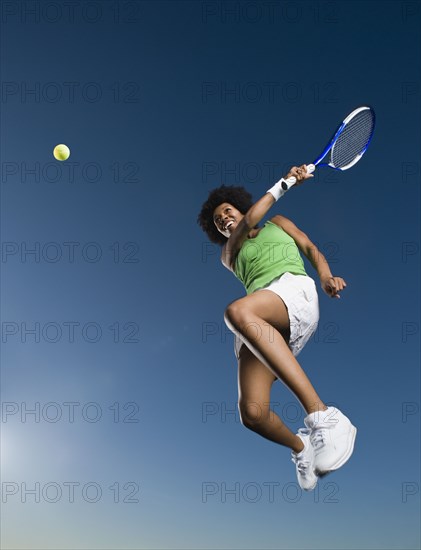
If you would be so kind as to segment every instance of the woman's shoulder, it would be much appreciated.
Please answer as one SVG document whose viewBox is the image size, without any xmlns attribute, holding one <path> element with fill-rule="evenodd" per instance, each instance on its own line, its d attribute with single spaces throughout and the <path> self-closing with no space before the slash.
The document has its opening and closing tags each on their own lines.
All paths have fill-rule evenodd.
<svg viewBox="0 0 421 550">
<path fill-rule="evenodd" d="M 249 233 L 247 239 L 247 240 L 256 238 L 259 233 L 263 230 L 271 225 L 277 225 L 277 224 L 269 219 L 260 227 L 258 225 L 253 228 Z M 279 224 L 278 227 L 280 227 Z M 274 219 L 273 217 L 272 220 Z"/>
<path fill-rule="evenodd" d="M 281 228 L 282 228 L 282 222 L 286 219 L 282 216 L 280 215 L 276 215 L 269 219 L 268 219 L 266 223 L 270 223 L 276 225 Z"/>
<path fill-rule="evenodd" d="M 265 222 L 265 225 L 272 226 L 272 227 L 275 226 L 279 229 L 283 231 L 284 230 L 283 225 L 283 217 L 279 215 L 275 215 L 275 216 L 269 219 Z"/>
</svg>

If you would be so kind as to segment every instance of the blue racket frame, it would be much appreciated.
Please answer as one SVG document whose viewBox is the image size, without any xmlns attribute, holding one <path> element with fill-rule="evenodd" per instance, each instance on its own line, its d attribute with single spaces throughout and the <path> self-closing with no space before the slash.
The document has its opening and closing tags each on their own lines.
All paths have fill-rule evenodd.
<svg viewBox="0 0 421 550">
<path fill-rule="evenodd" d="M 326 147 L 322 153 L 317 158 L 313 163 L 315 166 L 319 166 L 321 167 L 326 166 L 333 169 L 343 171 L 353 166 L 353 163 L 349 167 L 341 168 L 336 167 L 329 163 L 322 163 L 320 162 L 327 154 L 332 148 L 346 125 L 348 119 L 355 111 L 363 108 L 370 109 L 373 116 L 373 125 L 370 137 L 365 147 L 359 155 L 358 160 L 362 157 L 371 142 L 373 136 L 376 123 L 376 117 L 374 109 L 370 105 L 365 105 L 357 108 L 348 115 L 336 131 L 331 140 Z"/>
</svg>

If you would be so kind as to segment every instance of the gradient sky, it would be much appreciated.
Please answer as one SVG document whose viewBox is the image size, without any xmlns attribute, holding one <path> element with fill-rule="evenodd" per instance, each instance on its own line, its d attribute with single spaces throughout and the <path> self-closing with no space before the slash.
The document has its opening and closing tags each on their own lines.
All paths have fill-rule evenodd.
<svg viewBox="0 0 421 550">
<path fill-rule="evenodd" d="M 420 2 L 411 1 L 204 1 L 55 2 L 1 2 L 1 190 L 2 276 L 1 299 L 2 502 L 1 547 L 5 549 L 219 548 L 242 549 L 419 549 L 420 309 Z M 208 192 L 222 183 L 246 186 L 256 200 L 295 163 L 312 162 L 345 114 L 366 102 L 377 110 L 377 130 L 367 154 L 354 169 L 340 174 L 321 169 L 314 180 L 291 191 L 267 213 L 287 215 L 320 246 L 335 273 L 349 284 L 340 301 L 329 299 L 321 290 L 317 275 L 306 260 L 309 275 L 316 279 L 322 313 L 318 331 L 298 358 L 324 401 L 339 406 L 359 429 L 354 454 L 345 467 L 320 481 L 316 493 L 298 492 L 290 452 L 243 428 L 236 413 L 237 387 L 233 338 L 223 323 L 224 307 L 246 293 L 240 282 L 219 263 L 219 248 L 209 242 L 195 221 Z M 272 391 L 273 408 L 294 431 L 303 424 L 304 413 L 294 396 L 279 382 Z M 66 143 L 72 151 L 67 162 L 57 163 L 51 153 L 57 143 Z"/>
</svg>

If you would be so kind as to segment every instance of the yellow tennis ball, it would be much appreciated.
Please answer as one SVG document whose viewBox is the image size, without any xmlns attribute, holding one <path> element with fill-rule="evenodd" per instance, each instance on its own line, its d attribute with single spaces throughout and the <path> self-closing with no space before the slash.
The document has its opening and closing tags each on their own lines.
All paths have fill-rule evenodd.
<svg viewBox="0 0 421 550">
<path fill-rule="evenodd" d="M 63 161 L 68 159 L 70 155 L 70 149 L 64 144 L 59 144 L 54 148 L 53 153 L 54 156 L 56 160 Z"/>
</svg>

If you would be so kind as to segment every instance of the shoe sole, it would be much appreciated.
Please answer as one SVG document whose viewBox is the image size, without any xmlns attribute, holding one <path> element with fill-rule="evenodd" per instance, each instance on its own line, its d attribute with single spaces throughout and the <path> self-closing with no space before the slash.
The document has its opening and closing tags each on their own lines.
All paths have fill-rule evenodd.
<svg viewBox="0 0 421 550">
<path fill-rule="evenodd" d="M 301 488 L 305 491 L 312 491 L 316 488 L 318 480 L 316 480 L 316 481 L 312 487 L 306 488 Z"/>
<path fill-rule="evenodd" d="M 317 477 L 316 480 L 312 486 L 307 488 L 303 487 L 300 483 L 298 480 L 298 483 L 299 487 L 304 491 L 310 491 L 314 490 L 317 485 L 318 481 Z"/>
<path fill-rule="evenodd" d="M 346 463 L 352 455 L 357 432 L 357 429 L 352 425 L 350 432 L 350 437 L 348 441 L 348 447 L 345 454 L 327 471 L 315 471 L 316 475 L 323 477 L 332 472 L 338 469 Z"/>
</svg>

